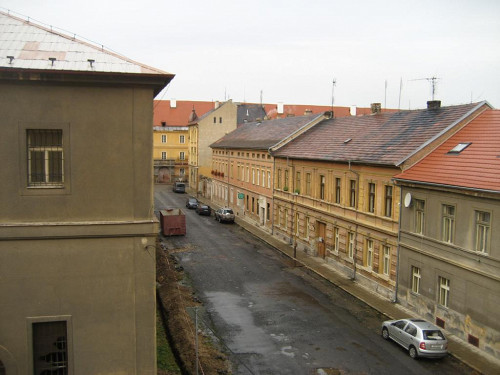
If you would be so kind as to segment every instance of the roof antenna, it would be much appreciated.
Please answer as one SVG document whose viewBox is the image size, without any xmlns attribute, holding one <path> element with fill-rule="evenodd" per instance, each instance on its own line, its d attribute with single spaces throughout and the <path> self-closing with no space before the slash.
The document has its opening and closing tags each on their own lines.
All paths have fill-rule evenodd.
<svg viewBox="0 0 500 375">
<path fill-rule="evenodd" d="M 430 82 L 431 83 L 432 93 L 432 101 L 434 101 L 434 98 L 437 87 L 437 80 L 441 79 L 439 78 L 434 76 L 429 78 L 412 79 L 411 81 L 424 80 L 426 80 Z"/>
<path fill-rule="evenodd" d="M 333 117 L 334 105 L 334 91 L 336 84 L 336 80 L 337 79 L 333 78 L 332 85 L 332 96 L 331 105 L 332 111 L 332 115 Z"/>
</svg>

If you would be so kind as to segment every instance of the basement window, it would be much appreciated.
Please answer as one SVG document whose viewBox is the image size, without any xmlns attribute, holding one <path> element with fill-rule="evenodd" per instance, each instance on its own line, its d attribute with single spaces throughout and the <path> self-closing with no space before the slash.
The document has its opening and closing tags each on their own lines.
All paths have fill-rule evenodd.
<svg viewBox="0 0 500 375">
<path fill-rule="evenodd" d="M 447 153 L 451 154 L 458 154 L 460 153 L 468 147 L 471 143 L 472 142 L 467 142 L 469 143 L 460 143 L 453 148 Z"/>
</svg>

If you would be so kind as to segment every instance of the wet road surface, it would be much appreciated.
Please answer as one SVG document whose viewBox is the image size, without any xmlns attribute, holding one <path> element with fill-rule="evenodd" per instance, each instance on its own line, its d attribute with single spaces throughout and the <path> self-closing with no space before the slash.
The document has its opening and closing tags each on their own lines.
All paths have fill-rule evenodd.
<svg viewBox="0 0 500 375">
<path fill-rule="evenodd" d="M 473 374 L 472 370 L 452 357 L 436 360 L 422 359 L 414 360 L 397 344 L 383 340 L 380 335 L 380 323 L 386 318 L 368 306 L 331 284 L 299 267 L 263 242 L 235 224 L 220 224 L 211 217 L 200 216 L 184 207 L 188 194 L 173 194 L 171 187 L 157 185 L 155 195 L 155 210 L 171 207 L 181 207 L 186 214 L 187 236 L 170 237 L 163 240 L 168 249 L 176 251 L 175 256 L 183 267 L 198 297 L 204 304 L 206 311 L 205 322 L 212 327 L 229 351 L 231 361 L 234 365 L 234 374 L 331 374 L 335 373 L 350 374 Z"/>
</svg>

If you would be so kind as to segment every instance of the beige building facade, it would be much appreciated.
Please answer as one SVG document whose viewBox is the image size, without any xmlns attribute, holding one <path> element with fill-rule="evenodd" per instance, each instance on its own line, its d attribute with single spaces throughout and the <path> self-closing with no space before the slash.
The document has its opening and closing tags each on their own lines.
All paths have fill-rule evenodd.
<svg viewBox="0 0 500 375">
<path fill-rule="evenodd" d="M 0 12 L 0 22 L 11 30 L 3 35 L 13 59 L 0 58 L 0 109 L 3 119 L 0 134 L 4 146 L 0 150 L 4 163 L 0 171 L 1 189 L 0 204 L 0 293 L 2 304 L 0 311 L 0 363 L 6 374 L 43 374 L 55 372 L 69 374 L 156 374 L 155 260 L 154 251 L 158 227 L 153 212 L 152 98 L 172 79 L 173 75 L 147 67 L 62 35 Z M 68 48 L 89 59 L 71 61 L 71 70 L 65 65 L 72 55 L 58 61 L 67 50 L 40 51 L 36 47 L 46 41 L 54 48 Z M 31 43 L 31 55 L 23 52 L 24 43 Z M 123 64 L 136 74 L 122 72 Z M 5 44 L 0 43 L 0 49 L 7 53 Z M 100 71 L 104 64 L 111 73 Z M 32 69 L 35 64 L 42 69 Z"/>
<path fill-rule="evenodd" d="M 156 126 L 153 129 L 153 147 L 154 169 L 155 182 L 161 183 L 177 181 L 186 181 L 188 174 L 188 127 Z"/>
</svg>

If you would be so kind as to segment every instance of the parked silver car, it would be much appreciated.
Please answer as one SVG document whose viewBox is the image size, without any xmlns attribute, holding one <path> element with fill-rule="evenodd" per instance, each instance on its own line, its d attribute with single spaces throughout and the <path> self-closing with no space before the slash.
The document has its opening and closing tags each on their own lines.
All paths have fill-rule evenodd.
<svg viewBox="0 0 500 375">
<path fill-rule="evenodd" d="M 443 357 L 447 355 L 447 349 L 448 343 L 446 338 L 440 328 L 424 320 L 418 319 L 401 319 L 399 320 L 391 320 L 383 322 L 382 327 L 382 337 L 385 339 L 391 339 L 409 351 L 409 355 L 413 358 L 422 357 Z"/>
<path fill-rule="evenodd" d="M 227 207 L 225 208 L 220 208 L 216 210 L 214 215 L 215 219 L 219 221 L 220 222 L 234 222 L 235 218 L 235 217 L 234 213 L 232 209 Z"/>
</svg>

